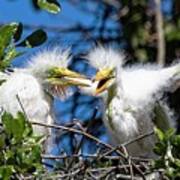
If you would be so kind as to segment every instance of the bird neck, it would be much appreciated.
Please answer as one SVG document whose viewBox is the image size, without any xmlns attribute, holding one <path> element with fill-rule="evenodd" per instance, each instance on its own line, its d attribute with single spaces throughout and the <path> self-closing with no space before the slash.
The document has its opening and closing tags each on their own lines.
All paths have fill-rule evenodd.
<svg viewBox="0 0 180 180">
<path fill-rule="evenodd" d="M 50 110 L 49 108 L 50 115 L 53 120 L 55 119 L 54 116 L 55 116 L 53 110 L 53 105 L 54 99 L 52 95 L 51 96 L 51 92 L 50 94 L 45 88 L 44 90 L 44 94 L 45 92 L 44 96 L 49 105 Z"/>
<path fill-rule="evenodd" d="M 107 101 L 107 106 L 110 104 L 114 96 L 115 97 L 117 93 L 117 84 L 115 83 L 109 88 L 108 92 Z"/>
</svg>

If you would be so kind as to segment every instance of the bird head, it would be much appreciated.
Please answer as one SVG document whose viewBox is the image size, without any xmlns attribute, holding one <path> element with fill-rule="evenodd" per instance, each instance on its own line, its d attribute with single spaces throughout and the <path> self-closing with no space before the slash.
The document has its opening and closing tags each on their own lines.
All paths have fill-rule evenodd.
<svg viewBox="0 0 180 180">
<path fill-rule="evenodd" d="M 32 58 L 30 62 L 28 67 L 33 75 L 38 79 L 40 83 L 46 91 L 47 91 L 52 95 L 61 99 L 65 99 L 71 95 L 71 87 L 74 86 L 89 86 L 90 80 L 89 80 L 84 76 L 80 74 L 69 69 L 68 70 L 68 66 L 70 61 L 69 51 L 68 50 L 64 51 L 59 48 L 55 48 L 50 50 L 46 49 L 45 50 L 40 52 L 33 57 Z"/>
<path fill-rule="evenodd" d="M 73 86 L 86 87 L 90 85 L 90 80 L 89 80 L 84 76 L 74 71 L 68 69 L 68 68 L 57 67 L 53 67 L 49 69 L 48 68 L 47 73 L 48 75 L 45 81 L 49 88 L 48 89 L 51 94 L 57 97 L 60 97 L 60 99 L 63 99 L 67 97 L 71 94 L 70 89 Z"/>
<path fill-rule="evenodd" d="M 91 80 L 96 84 L 95 95 L 99 95 L 110 88 L 115 82 L 116 80 L 116 73 L 115 68 L 106 68 L 99 70 L 96 74 L 94 78 Z"/>
<path fill-rule="evenodd" d="M 96 75 L 92 78 L 92 82 L 91 87 L 85 88 L 83 88 L 83 90 L 86 94 L 86 91 L 90 94 L 94 96 L 100 96 L 102 95 L 111 88 L 115 84 L 119 81 L 121 69 L 122 62 L 124 58 L 124 55 L 115 50 L 114 50 L 110 48 L 106 48 L 101 46 L 96 48 L 91 51 L 90 52 L 87 57 L 88 60 L 90 65 L 97 69 L 97 71 Z"/>
</svg>

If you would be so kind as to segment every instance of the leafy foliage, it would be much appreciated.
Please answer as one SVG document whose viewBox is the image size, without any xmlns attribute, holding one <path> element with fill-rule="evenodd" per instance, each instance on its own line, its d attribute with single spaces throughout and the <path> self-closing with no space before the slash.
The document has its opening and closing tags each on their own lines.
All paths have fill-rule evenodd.
<svg viewBox="0 0 180 180">
<path fill-rule="evenodd" d="M 18 52 L 16 48 L 17 47 L 21 46 L 22 47 L 34 47 L 40 45 L 45 42 L 47 38 L 46 33 L 42 30 L 41 29 L 37 30 L 20 42 L 19 41 L 21 37 L 23 31 L 23 27 L 21 23 L 11 23 L 0 27 L 0 69 L 1 71 L 10 66 L 12 60 L 18 56 L 22 55 L 23 54 L 22 52 Z"/>
<path fill-rule="evenodd" d="M 39 10 L 40 9 L 46 10 L 46 11 L 50 13 L 57 14 L 59 11 L 60 13 L 61 7 L 57 0 L 32 0 L 34 7 Z"/>
<path fill-rule="evenodd" d="M 157 41 L 157 33 L 155 29 L 156 24 L 156 20 L 155 16 L 156 10 L 155 6 L 152 1 L 140 0 L 131 1 L 121 0 L 121 9 L 119 10 L 120 14 L 120 23 L 122 23 L 122 28 L 123 34 L 122 39 L 124 39 L 126 43 L 126 47 L 128 51 L 131 55 L 133 59 L 137 61 L 141 61 L 145 62 L 156 59 L 156 53 L 157 49 L 156 45 Z M 179 2 L 175 0 L 176 1 L 172 1 L 173 7 L 170 17 L 164 14 L 163 17 L 164 37 L 165 35 L 166 50 L 167 60 L 176 58 L 179 51 L 178 44 L 180 36 L 179 27 L 180 29 L 179 10 Z"/>
<path fill-rule="evenodd" d="M 1 71 L 10 66 L 12 60 L 17 57 L 23 54 L 23 52 L 18 52 L 15 47 L 27 47 L 31 48 L 42 44 L 46 41 L 47 37 L 46 33 L 41 29 L 39 29 L 35 31 L 24 39 L 20 41 L 22 33 L 23 33 L 23 25 L 20 23 L 10 23 L 0 27 L 0 69 Z M 58 13 L 60 10 L 60 4 L 55 0 L 36 0 L 32 2 L 41 9 L 43 9 L 51 13 Z"/>
<path fill-rule="evenodd" d="M 43 168 L 41 160 L 41 141 L 42 137 L 36 136 L 33 135 L 32 125 L 28 122 L 23 114 L 19 112 L 16 117 L 14 117 L 10 114 L 6 112 L 4 112 L 2 116 L 2 126 L 0 134 L 0 179 L 6 179 L 15 178 L 31 174 L 32 175 L 37 175 L 44 170 L 43 169 Z"/>
<path fill-rule="evenodd" d="M 55 14 L 59 12 L 60 10 L 60 4 L 55 0 L 38 0 L 37 3 L 38 1 L 38 6 L 42 9 L 44 9 L 51 13 L 55 13 Z"/>
<path fill-rule="evenodd" d="M 31 35 L 27 36 L 23 41 L 18 44 L 17 45 L 17 46 L 21 46 L 26 47 L 26 46 L 31 48 L 32 47 L 38 46 L 45 42 L 47 38 L 46 33 L 41 29 L 37 29 L 39 30 L 34 31 Z"/>
<path fill-rule="evenodd" d="M 3 53 L 8 45 L 11 43 L 12 38 L 17 30 L 18 28 L 18 24 L 16 23 L 12 23 L 8 25 L 6 25 L 0 28 L 0 36 L 1 34 L 0 43 L 0 57 L 2 57 Z"/>
<path fill-rule="evenodd" d="M 179 155 L 180 149 L 180 135 L 176 135 L 174 129 L 169 129 L 168 131 L 164 132 L 159 129 L 156 128 L 155 131 L 159 141 L 156 144 L 154 151 L 158 156 L 159 154 L 159 159 L 155 160 L 153 164 L 153 167 L 156 169 L 164 169 L 166 175 L 170 178 L 180 178 L 180 153 Z"/>
</svg>

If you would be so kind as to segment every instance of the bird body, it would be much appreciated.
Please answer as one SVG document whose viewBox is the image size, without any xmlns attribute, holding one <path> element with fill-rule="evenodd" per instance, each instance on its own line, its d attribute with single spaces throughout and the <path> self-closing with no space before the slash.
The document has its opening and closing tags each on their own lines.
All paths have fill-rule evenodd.
<svg viewBox="0 0 180 180">
<path fill-rule="evenodd" d="M 46 100 L 46 96 L 41 86 L 36 78 L 31 74 L 26 71 L 20 70 L 14 70 L 16 71 L 11 74 L 10 73 L 8 80 L 1 85 L 0 88 L 0 105 L 2 109 L 6 111 L 11 113 L 15 117 L 18 111 L 22 112 L 24 107 L 24 110 L 29 120 L 33 120 L 41 123 L 45 123 L 49 124 L 53 122 L 50 112 L 50 110 L 51 104 Z M 34 130 L 37 135 L 44 135 L 44 134 L 48 135 L 48 131 L 46 128 L 39 126 L 34 126 Z M 20 106 L 22 105 L 23 107 Z"/>
<path fill-rule="evenodd" d="M 171 90 L 169 85 L 174 82 L 171 82 L 173 77 L 173 71 L 174 67 L 165 69 L 148 69 L 147 70 L 145 66 L 138 69 L 130 68 L 122 70 L 121 81 L 121 86 L 117 87 L 116 92 L 116 96 L 112 99 L 108 105 L 104 119 L 109 123 L 105 122 L 112 135 L 113 132 L 114 141 L 121 144 L 125 143 L 139 136 L 147 133 L 152 131 L 155 125 L 153 119 L 155 115 L 154 110 L 156 103 L 160 103 L 161 107 L 165 110 L 168 122 L 163 122 L 166 120 L 162 120 L 159 125 L 165 129 L 167 129 L 171 127 L 175 127 L 174 115 L 173 111 L 169 109 L 165 99 L 163 101 L 163 92 Z M 152 149 L 154 144 L 155 138 L 152 134 L 151 136 L 145 138 L 129 145 L 127 147 L 131 155 L 140 155 L 152 157 L 153 156 Z"/>
<path fill-rule="evenodd" d="M 91 52 L 88 57 L 90 62 L 98 71 L 92 82 L 92 94 L 100 96 L 103 98 L 104 110 L 104 115 L 103 120 L 110 133 L 112 141 L 117 145 L 126 143 L 138 137 L 138 136 L 146 134 L 152 131 L 155 126 L 164 130 L 166 130 L 171 127 L 175 127 L 175 113 L 169 108 L 166 100 L 163 96 L 165 91 L 170 92 L 175 90 L 176 83 L 180 78 L 180 63 L 167 68 L 163 68 L 153 65 L 142 65 L 144 66 L 137 65 L 129 67 L 122 67 L 124 56 L 111 49 L 105 49 L 101 47 Z M 130 155 L 137 156 L 153 157 L 154 155 L 152 149 L 156 140 L 153 134 L 149 136 L 135 141 L 127 145 L 127 149 Z M 164 117 L 157 117 L 156 110 L 158 109 Z"/>
<path fill-rule="evenodd" d="M 58 47 L 53 49 L 46 49 L 42 51 L 31 57 L 27 65 L 23 68 L 17 68 L 12 71 L 14 72 L 4 73 L 0 72 L 0 80 L 3 81 L 0 87 L 0 109 L 4 111 L 8 112 L 15 116 L 18 111 L 24 112 L 28 119 L 28 120 L 46 124 L 46 125 L 51 124 L 55 121 L 52 111 L 52 96 L 57 97 L 63 100 L 71 94 L 69 90 L 70 86 L 78 84 L 83 85 L 81 81 L 84 77 L 77 73 L 67 69 L 69 62 L 69 54 L 68 50 L 64 51 Z M 33 125 L 33 130 L 36 135 L 44 135 L 46 138 L 45 149 L 52 139 L 48 138 L 51 134 L 51 130 L 45 127 L 37 125 Z"/>
</svg>

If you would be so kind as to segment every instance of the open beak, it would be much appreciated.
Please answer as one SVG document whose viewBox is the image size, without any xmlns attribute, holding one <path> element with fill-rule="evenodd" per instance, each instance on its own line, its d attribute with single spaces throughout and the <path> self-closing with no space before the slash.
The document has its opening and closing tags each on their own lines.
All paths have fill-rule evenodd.
<svg viewBox="0 0 180 180">
<path fill-rule="evenodd" d="M 94 79 L 93 78 L 94 83 L 95 81 L 98 82 L 95 92 L 95 95 L 99 95 L 101 93 L 106 90 L 113 84 L 114 80 L 115 77 L 112 75 L 114 70 L 113 68 L 108 68 L 98 71 Z"/>
<path fill-rule="evenodd" d="M 89 86 L 91 85 L 90 80 L 83 75 L 80 74 L 76 72 L 70 70 L 66 68 L 54 68 L 49 71 L 48 81 L 52 83 L 53 84 L 58 84 L 64 86 L 62 85 L 67 86 Z"/>
<path fill-rule="evenodd" d="M 55 97 L 60 98 L 62 101 L 71 95 L 72 95 L 72 91 L 71 87 L 73 86 L 84 87 L 90 87 L 92 83 L 92 81 L 84 76 L 76 72 L 70 70 L 66 68 L 59 68 L 55 67 L 48 70 L 48 76 L 46 80 L 47 84 L 47 91 L 52 95 Z"/>
</svg>

